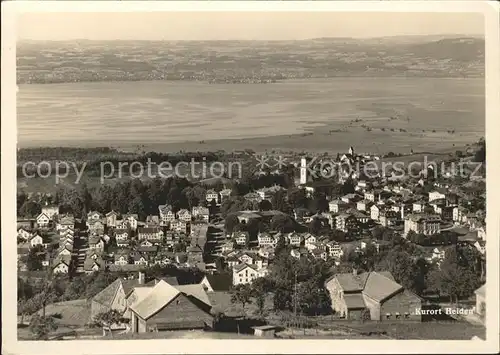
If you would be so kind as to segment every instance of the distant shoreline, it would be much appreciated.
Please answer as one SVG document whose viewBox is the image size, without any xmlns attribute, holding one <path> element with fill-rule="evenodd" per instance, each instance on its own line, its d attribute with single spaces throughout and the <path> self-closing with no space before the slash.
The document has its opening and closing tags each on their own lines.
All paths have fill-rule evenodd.
<svg viewBox="0 0 500 355">
<path fill-rule="evenodd" d="M 372 78 L 376 79 L 385 78 L 404 78 L 441 79 L 447 79 L 454 80 L 461 79 L 465 80 L 470 79 L 485 79 L 485 75 L 458 75 L 454 76 L 448 75 L 425 75 L 425 73 L 415 73 L 383 74 L 379 75 L 358 73 L 359 74 L 345 75 L 346 74 L 325 77 L 323 76 L 315 76 L 299 78 L 284 78 L 274 79 L 271 81 L 264 81 L 266 80 L 249 82 L 239 81 L 237 80 L 243 80 L 246 78 L 238 78 L 232 82 L 219 81 L 211 82 L 209 80 L 185 79 L 164 79 L 154 78 L 148 79 L 140 78 L 136 79 L 132 78 L 124 80 L 118 79 L 86 80 L 72 81 L 68 80 L 54 81 L 27 82 L 23 81 L 17 81 L 15 85 L 38 85 L 71 84 L 96 83 L 115 83 L 138 82 L 182 82 L 221 85 L 254 85 L 277 84 L 287 81 L 300 81 L 324 79 L 324 80 L 333 79 L 343 79 L 348 78 L 352 79 L 361 78 L 367 79 Z"/>
</svg>

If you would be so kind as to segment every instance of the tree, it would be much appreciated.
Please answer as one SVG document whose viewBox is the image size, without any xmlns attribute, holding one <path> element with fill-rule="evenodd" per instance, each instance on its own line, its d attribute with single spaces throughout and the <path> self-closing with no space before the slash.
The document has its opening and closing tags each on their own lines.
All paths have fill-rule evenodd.
<svg viewBox="0 0 500 355">
<path fill-rule="evenodd" d="M 345 194 L 354 193 L 355 191 L 355 185 L 352 179 L 350 179 L 350 178 L 346 180 L 342 186 L 342 192 L 345 196 Z"/>
<path fill-rule="evenodd" d="M 231 302 L 234 303 L 238 303 L 242 305 L 244 311 L 245 305 L 253 303 L 252 302 L 252 291 L 251 287 L 247 284 L 239 284 L 234 287 L 231 291 Z"/>
<path fill-rule="evenodd" d="M 271 202 L 272 205 L 272 209 L 280 211 L 285 213 L 290 214 L 292 209 L 290 205 L 287 200 L 286 190 L 278 190 L 272 197 Z"/>
<path fill-rule="evenodd" d="M 303 189 L 293 189 L 288 192 L 288 201 L 294 209 L 301 207 L 303 208 L 307 208 L 308 201 L 305 190 Z"/>
<path fill-rule="evenodd" d="M 425 288 L 425 274 L 423 274 L 422 270 L 414 261 L 412 255 L 400 248 L 396 247 L 388 251 L 386 255 L 381 256 L 381 260 L 375 266 L 375 270 L 384 271 L 390 271 L 396 281 L 406 288 L 420 295 Z"/>
<path fill-rule="evenodd" d="M 320 231 L 323 227 L 323 225 L 322 221 L 318 218 L 313 218 L 309 224 L 308 227 L 309 233 L 313 234 L 314 235 L 318 235 Z"/>
<path fill-rule="evenodd" d="M 258 207 L 259 211 L 268 211 L 273 209 L 273 206 L 271 202 L 267 200 L 263 200 L 259 202 Z"/>
<path fill-rule="evenodd" d="M 479 281 L 477 275 L 473 270 L 471 266 L 465 266 L 466 260 L 460 260 L 460 255 L 456 247 L 448 249 L 444 259 L 440 265 L 440 272 L 438 282 L 441 292 L 449 296 L 451 302 L 458 303 L 458 298 L 469 297 L 479 285 Z"/>
<path fill-rule="evenodd" d="M 294 224 L 292 219 L 287 215 L 276 215 L 272 217 L 270 225 L 271 229 L 284 233 L 293 232 L 294 230 Z"/>
<path fill-rule="evenodd" d="M 474 157 L 474 161 L 477 162 L 484 163 L 486 160 L 486 149 L 485 142 L 484 140 L 480 140 L 478 144 L 479 144 L 479 148 L 475 153 Z"/>
<path fill-rule="evenodd" d="M 228 216 L 227 216 L 224 222 L 224 229 L 226 230 L 226 234 L 233 234 L 233 232 L 237 231 L 239 226 L 240 222 L 237 216 L 233 214 Z"/>
<path fill-rule="evenodd" d="M 322 213 L 328 211 L 329 207 L 329 205 L 324 194 L 316 194 L 316 195 L 311 202 L 311 212 L 316 213 Z"/>
<path fill-rule="evenodd" d="M 37 340 L 44 340 L 48 339 L 48 335 L 56 330 L 57 330 L 58 326 L 53 316 L 44 316 L 36 315 L 31 318 L 31 320 L 29 325 L 29 329 Z"/>
<path fill-rule="evenodd" d="M 252 294 L 258 309 L 258 313 L 261 317 L 264 315 L 265 301 L 268 291 L 272 290 L 272 285 L 268 279 L 260 277 L 254 280 L 251 286 L 252 290 Z"/>
<path fill-rule="evenodd" d="M 285 251 L 286 246 L 285 237 L 282 235 L 280 235 L 277 242 L 275 249 L 275 255 L 279 255 L 284 249 Z"/>
<path fill-rule="evenodd" d="M 31 248 L 27 256 L 26 263 L 27 269 L 30 271 L 34 271 L 41 270 L 42 268 L 42 262 L 45 257 L 45 254 L 43 246 L 39 245 L 35 245 L 37 246 Z"/>
<path fill-rule="evenodd" d="M 116 310 L 112 309 L 111 310 L 104 312 L 98 313 L 92 320 L 94 325 L 102 327 L 110 327 L 113 325 L 125 322 L 126 320 L 122 315 L 121 313 Z"/>
<path fill-rule="evenodd" d="M 22 205 L 19 210 L 19 212 L 21 216 L 30 217 L 35 217 L 41 213 L 41 207 L 38 203 L 31 200 L 26 200 Z"/>
</svg>

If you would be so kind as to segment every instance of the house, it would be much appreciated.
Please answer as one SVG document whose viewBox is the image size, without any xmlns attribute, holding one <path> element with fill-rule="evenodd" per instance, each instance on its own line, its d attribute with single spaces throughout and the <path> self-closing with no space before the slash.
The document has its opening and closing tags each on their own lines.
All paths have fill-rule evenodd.
<svg viewBox="0 0 500 355">
<path fill-rule="evenodd" d="M 364 190 L 368 188 L 370 184 L 366 180 L 360 179 L 362 180 L 358 180 L 356 187 L 356 190 Z"/>
<path fill-rule="evenodd" d="M 200 206 L 196 206 L 192 208 L 192 217 L 194 217 L 196 219 L 204 221 L 206 223 L 210 222 L 209 221 L 209 209 L 206 207 Z"/>
<path fill-rule="evenodd" d="M 56 230 L 58 231 L 68 229 L 73 229 L 75 224 L 75 220 L 73 216 L 69 215 L 64 215 L 66 216 L 60 216 L 58 223 L 56 225 Z"/>
<path fill-rule="evenodd" d="M 129 264 L 130 255 L 128 250 L 126 249 L 121 249 L 114 254 L 114 264 L 120 266 Z"/>
<path fill-rule="evenodd" d="M 418 234 L 432 235 L 440 233 L 440 227 L 441 221 L 440 217 L 436 215 L 422 214 L 410 214 L 405 218 L 404 225 L 404 236 L 406 236 L 409 231 L 413 231 Z"/>
<path fill-rule="evenodd" d="M 146 217 L 145 226 L 146 227 L 156 227 L 160 226 L 160 221 L 159 216 L 155 215 L 149 215 Z"/>
<path fill-rule="evenodd" d="M 259 233 L 258 236 L 258 243 L 259 247 L 268 246 L 270 246 L 275 247 L 277 243 L 277 239 L 273 236 L 270 234 L 266 232 L 262 233 Z"/>
<path fill-rule="evenodd" d="M 352 203 L 357 201 L 358 199 L 359 201 L 359 195 L 354 193 L 350 193 L 341 197 L 341 201 L 343 201 L 345 203 Z"/>
<path fill-rule="evenodd" d="M 154 331 L 159 331 L 185 329 L 204 329 L 212 326 L 213 318 L 210 313 L 211 306 L 200 300 L 197 296 L 200 291 L 188 292 L 182 292 L 178 289 L 180 286 L 175 287 L 161 280 L 154 286 L 151 289 L 144 298 L 140 298 L 128 307 L 131 315 L 131 332 L 136 333 L 142 333 Z M 200 285 L 195 286 L 204 292 Z"/>
<path fill-rule="evenodd" d="M 404 320 L 416 320 L 421 321 L 421 316 L 414 310 L 421 309 L 422 300 L 419 297 L 394 281 L 393 276 L 388 272 L 371 272 L 359 274 L 354 270 L 353 273 L 336 274 L 325 282 L 325 286 L 329 293 L 332 303 L 332 309 L 343 318 L 350 319 L 362 319 L 366 313 L 370 320 L 382 321 L 399 319 Z"/>
<path fill-rule="evenodd" d="M 183 221 L 186 222 L 191 222 L 192 216 L 190 212 L 186 209 L 180 209 L 177 213 L 177 215 L 178 219 Z"/>
<path fill-rule="evenodd" d="M 28 241 L 28 240 L 32 235 L 31 231 L 26 228 L 25 228 L 22 227 L 17 230 L 17 238 L 25 242 Z"/>
<path fill-rule="evenodd" d="M 468 214 L 468 210 L 465 208 L 461 206 L 457 206 L 453 207 L 453 213 L 452 218 L 454 222 L 459 223 L 464 223 L 467 215 Z"/>
<path fill-rule="evenodd" d="M 268 259 L 274 256 L 274 247 L 269 246 L 265 246 L 258 249 L 258 255 Z"/>
<path fill-rule="evenodd" d="M 253 264 L 254 264 L 254 260 L 253 256 L 248 253 L 243 253 L 238 256 L 238 258 L 241 263 L 245 263 L 250 265 Z"/>
<path fill-rule="evenodd" d="M 381 207 L 375 204 L 370 207 L 370 218 L 375 221 L 378 221 L 379 219 L 380 214 L 381 210 Z"/>
<path fill-rule="evenodd" d="M 362 224 L 367 223 L 370 219 L 370 217 L 363 212 L 355 209 L 349 209 L 347 212 L 347 213 L 356 218 L 357 222 Z"/>
<path fill-rule="evenodd" d="M 486 231 L 484 227 L 485 226 L 482 226 L 477 229 L 477 235 L 478 239 L 482 240 L 486 240 Z"/>
<path fill-rule="evenodd" d="M 115 227 L 119 216 L 119 214 L 113 210 L 106 214 L 106 225 L 109 227 Z"/>
<path fill-rule="evenodd" d="M 92 254 L 96 256 L 94 257 L 89 257 L 85 259 L 83 268 L 85 273 L 89 274 L 95 272 L 96 272 L 104 268 L 104 263 L 102 259 L 95 254 Z"/>
<path fill-rule="evenodd" d="M 328 259 L 328 253 L 325 246 L 318 246 L 320 247 L 311 250 L 311 255 L 316 259 L 321 259 L 325 261 L 329 260 Z"/>
<path fill-rule="evenodd" d="M 138 252 L 134 254 L 133 259 L 134 264 L 137 265 L 147 266 L 148 264 L 148 258 L 145 254 Z"/>
<path fill-rule="evenodd" d="M 206 200 L 209 205 L 213 200 L 218 206 L 219 202 L 219 195 L 216 191 L 211 189 L 206 191 Z"/>
<path fill-rule="evenodd" d="M 140 240 L 155 240 L 162 239 L 164 234 L 160 227 L 145 227 L 143 228 L 138 228 L 137 231 L 137 238 Z"/>
<path fill-rule="evenodd" d="M 45 214 L 49 219 L 49 220 L 53 220 L 54 218 L 55 217 L 59 215 L 59 206 L 55 205 L 46 205 L 41 207 L 41 214 Z"/>
<path fill-rule="evenodd" d="M 344 213 L 342 213 L 336 217 L 336 229 L 340 230 L 346 233 L 357 233 L 357 232 L 359 228 L 359 223 L 357 219 L 352 215 Z"/>
<path fill-rule="evenodd" d="M 425 259 L 430 262 L 434 262 L 438 264 L 439 265 L 442 260 L 444 260 L 446 254 L 446 250 L 444 249 L 435 247 L 432 251 L 430 255 Z"/>
<path fill-rule="evenodd" d="M 44 246 L 44 240 L 42 236 L 38 233 L 35 233 L 28 239 L 29 247 L 32 248 L 38 245 L 40 245 Z"/>
<path fill-rule="evenodd" d="M 293 246 L 300 246 L 300 245 L 302 242 L 303 238 L 301 234 L 294 232 L 287 234 L 288 243 Z"/>
<path fill-rule="evenodd" d="M 258 193 L 254 192 L 249 192 L 243 196 L 245 200 L 257 203 L 262 201 L 261 197 Z"/>
<path fill-rule="evenodd" d="M 356 205 L 357 210 L 362 211 L 369 211 L 369 209 L 373 204 L 373 202 L 365 199 L 364 200 L 358 201 Z"/>
<path fill-rule="evenodd" d="M 87 226 L 89 230 L 90 233 L 97 235 L 102 235 L 104 232 L 105 227 L 104 223 L 100 220 L 89 219 L 88 221 L 87 219 Z"/>
<path fill-rule="evenodd" d="M 417 201 L 413 203 L 412 207 L 412 211 L 415 213 L 421 213 L 423 212 L 426 205 L 427 204 L 423 201 Z"/>
<path fill-rule="evenodd" d="M 100 236 L 90 236 L 88 241 L 89 247 L 89 249 L 98 249 L 102 250 L 104 247 L 104 242 Z"/>
<path fill-rule="evenodd" d="M 37 226 L 41 228 L 45 228 L 49 226 L 51 220 L 49 216 L 48 215 L 44 213 L 40 213 L 36 218 L 36 222 Z"/>
<path fill-rule="evenodd" d="M 224 189 L 220 191 L 220 194 L 221 202 L 228 199 L 231 195 L 232 191 L 231 189 Z"/>
<path fill-rule="evenodd" d="M 368 201 L 374 202 L 377 200 L 378 200 L 380 194 L 380 190 L 369 190 L 371 191 L 366 191 L 364 194 L 364 199 Z"/>
<path fill-rule="evenodd" d="M 91 306 L 90 315 L 91 319 L 95 318 L 98 314 L 107 312 L 111 310 L 115 310 L 122 314 L 123 314 L 127 307 L 126 299 L 131 293 L 135 286 L 144 285 L 144 274 L 140 272 L 138 279 L 126 279 L 118 278 L 91 299 Z"/>
<path fill-rule="evenodd" d="M 115 237 L 117 241 L 122 240 L 128 240 L 129 236 L 129 232 L 128 228 L 116 228 L 114 231 Z"/>
<path fill-rule="evenodd" d="M 315 246 L 318 241 L 318 239 L 313 235 L 309 233 L 308 232 L 305 236 L 304 234 L 304 243 L 305 247 L 309 250 L 311 246 Z"/>
<path fill-rule="evenodd" d="M 390 227 L 395 225 L 397 222 L 399 217 L 398 213 L 392 210 L 382 210 L 379 215 L 379 222 L 382 226 L 386 227 Z"/>
<path fill-rule="evenodd" d="M 227 273 L 222 274 L 209 274 L 204 277 L 200 283 L 202 285 L 206 292 L 227 292 L 231 289 L 232 285 L 232 275 Z"/>
<path fill-rule="evenodd" d="M 239 231 L 241 232 L 237 232 L 233 233 L 233 238 L 237 245 L 246 245 L 249 241 L 249 233 L 245 231 Z"/>
<path fill-rule="evenodd" d="M 131 229 L 135 231 L 137 229 L 138 225 L 138 215 L 136 214 L 128 214 L 123 216 L 123 220 L 127 222 Z"/>
<path fill-rule="evenodd" d="M 177 232 L 182 233 L 187 233 L 187 229 L 188 225 L 185 221 L 181 220 L 175 220 L 171 222 L 170 223 L 170 229 Z"/>
<path fill-rule="evenodd" d="M 64 258 L 57 258 L 59 259 L 55 259 L 53 270 L 53 273 L 56 274 L 65 274 L 69 273 L 70 265 L 70 263 L 68 259 Z"/>
<path fill-rule="evenodd" d="M 347 208 L 347 203 L 341 200 L 340 200 L 336 199 L 338 200 L 333 200 L 329 202 L 329 211 L 333 213 L 339 213 Z"/>
<path fill-rule="evenodd" d="M 167 225 L 174 221 L 175 219 L 175 214 L 173 211 L 172 206 L 168 205 L 158 205 L 160 224 L 163 225 Z"/>
<path fill-rule="evenodd" d="M 484 255 L 486 252 L 486 241 L 484 240 L 477 240 L 474 244 L 474 246 L 480 253 Z"/>
<path fill-rule="evenodd" d="M 233 267 L 233 285 L 235 286 L 239 284 L 251 284 L 255 279 L 259 277 L 259 273 L 256 266 L 243 263 L 244 264 L 239 264 Z"/>
<path fill-rule="evenodd" d="M 97 211 L 89 211 L 87 215 L 87 221 L 95 221 L 103 219 L 104 216 L 99 212 Z"/>
<path fill-rule="evenodd" d="M 483 285 L 474 291 L 476 299 L 476 302 L 475 311 L 478 315 L 483 316 L 485 315 L 486 309 L 486 286 L 484 283 Z"/>
<path fill-rule="evenodd" d="M 446 206 L 446 200 L 444 199 L 436 199 L 429 203 L 430 207 L 432 207 L 434 211 L 434 213 L 439 214 L 441 215 L 443 210 Z"/>
<path fill-rule="evenodd" d="M 446 191 L 442 189 L 438 190 L 432 191 L 428 193 L 428 201 L 431 202 L 435 200 L 442 199 L 446 199 L 446 195 L 445 193 Z"/>
<path fill-rule="evenodd" d="M 223 253 L 233 251 L 234 248 L 233 243 L 228 241 L 229 242 L 224 243 L 221 247 L 221 252 Z"/>
<path fill-rule="evenodd" d="M 340 244 L 336 242 L 332 241 L 326 244 L 326 248 L 330 257 L 334 258 L 339 259 L 343 256 L 344 253 L 342 248 Z"/>
<path fill-rule="evenodd" d="M 130 241 L 127 239 L 116 239 L 116 243 L 117 247 L 126 248 L 130 246 Z"/>
</svg>

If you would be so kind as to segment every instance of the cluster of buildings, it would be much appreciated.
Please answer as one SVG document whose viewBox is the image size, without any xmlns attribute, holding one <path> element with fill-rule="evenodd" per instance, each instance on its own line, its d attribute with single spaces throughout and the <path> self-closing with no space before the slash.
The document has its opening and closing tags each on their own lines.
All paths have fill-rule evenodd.
<svg viewBox="0 0 500 355">
<path fill-rule="evenodd" d="M 205 235 L 209 219 L 209 209 L 202 206 L 194 206 L 191 211 L 182 209 L 174 213 L 170 205 L 158 206 L 159 214 L 148 216 L 142 221 L 137 214 L 129 214 L 121 215 L 113 210 L 105 214 L 95 211 L 89 211 L 84 222 L 69 215 L 59 215 L 59 206 L 50 206 L 46 205 L 34 220 L 18 220 L 18 258 L 20 262 L 30 249 L 40 244 L 44 250 L 42 266 L 51 268 L 54 273 L 90 273 L 106 269 L 114 271 L 133 271 L 152 265 L 163 265 L 171 263 L 185 265 L 197 265 L 202 263 L 203 245 L 197 245 L 202 242 L 196 238 L 196 243 L 192 243 L 192 236 Z M 26 270 L 26 265 L 20 265 L 21 269 Z"/>
</svg>

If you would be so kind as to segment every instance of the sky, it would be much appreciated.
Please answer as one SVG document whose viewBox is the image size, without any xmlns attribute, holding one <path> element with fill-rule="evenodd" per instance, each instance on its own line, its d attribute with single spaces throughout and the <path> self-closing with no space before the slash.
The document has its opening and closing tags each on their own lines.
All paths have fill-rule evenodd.
<svg viewBox="0 0 500 355">
<path fill-rule="evenodd" d="M 479 13 L 435 13 L 343 12 L 210 12 L 101 12 L 97 13 L 85 12 L 35 12 L 19 14 L 17 20 L 17 38 L 37 40 L 69 40 L 74 39 L 107 40 L 227 40 L 235 39 L 244 40 L 288 40 L 327 37 L 347 37 L 362 38 L 407 35 L 432 35 L 449 34 L 482 36 L 484 32 L 484 24 L 483 15 Z"/>
</svg>

